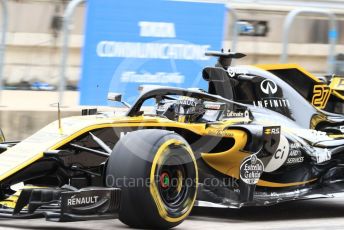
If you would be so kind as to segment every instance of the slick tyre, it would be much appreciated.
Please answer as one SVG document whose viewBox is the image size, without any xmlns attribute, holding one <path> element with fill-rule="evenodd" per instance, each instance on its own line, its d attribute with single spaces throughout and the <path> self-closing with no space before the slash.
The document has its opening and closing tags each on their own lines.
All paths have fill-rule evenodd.
<svg viewBox="0 0 344 230">
<path fill-rule="evenodd" d="M 183 221 L 189 214 L 194 204 L 197 192 L 198 174 L 196 161 L 191 149 L 187 142 L 180 136 L 170 131 L 150 129 L 131 132 L 121 138 L 115 146 L 109 159 L 106 171 L 106 183 L 108 187 L 117 187 L 122 189 L 120 212 L 119 210 L 119 220 L 128 226 L 137 228 L 164 229 L 175 227 Z"/>
</svg>

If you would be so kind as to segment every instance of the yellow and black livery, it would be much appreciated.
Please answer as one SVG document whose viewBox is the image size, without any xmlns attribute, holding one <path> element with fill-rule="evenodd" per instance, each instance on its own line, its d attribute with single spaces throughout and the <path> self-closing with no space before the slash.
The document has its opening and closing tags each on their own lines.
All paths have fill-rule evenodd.
<svg viewBox="0 0 344 230">
<path fill-rule="evenodd" d="M 208 67 L 203 70 L 203 77 L 209 84 L 208 91 L 167 87 L 154 87 L 144 91 L 125 114 L 109 113 L 99 113 L 93 109 L 84 111 L 83 116 L 66 118 L 52 123 L 21 142 L 3 141 L 0 145 L 0 217 L 15 218 L 45 217 L 49 220 L 70 221 L 95 219 L 118 218 L 128 226 L 142 228 L 171 228 L 181 223 L 188 215 L 194 206 L 238 207 L 254 205 L 269 205 L 281 202 L 343 191 L 344 138 L 330 136 L 326 132 L 321 135 L 308 128 L 315 116 L 323 115 L 299 95 L 294 98 L 307 105 L 309 110 L 301 119 L 290 103 L 289 88 L 276 79 L 276 85 L 262 77 L 263 70 L 256 67 L 230 69 L 221 67 L 221 63 L 230 64 L 227 59 L 243 57 L 237 54 L 212 52 L 211 56 L 219 56 L 221 60 L 216 67 Z M 153 100 L 153 111 L 146 111 L 145 104 Z M 277 111 L 266 109 L 263 105 L 276 106 Z M 266 95 L 262 98 L 250 95 L 256 92 Z M 115 101 L 121 101 L 121 96 L 115 96 Z M 288 93 L 281 93 L 281 86 Z"/>
</svg>

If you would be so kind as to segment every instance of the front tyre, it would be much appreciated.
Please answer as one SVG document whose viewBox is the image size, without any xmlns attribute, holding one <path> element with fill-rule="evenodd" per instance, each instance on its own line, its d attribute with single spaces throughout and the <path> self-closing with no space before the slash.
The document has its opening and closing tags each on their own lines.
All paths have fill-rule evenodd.
<svg viewBox="0 0 344 230">
<path fill-rule="evenodd" d="M 106 180 L 107 186 L 122 188 L 121 208 L 119 214 L 119 219 L 124 223 L 132 227 L 141 228 L 171 228 L 181 223 L 189 214 L 194 204 L 197 192 L 198 174 L 196 161 L 189 144 L 180 136 L 170 131 L 150 129 L 152 130 L 142 130 L 131 132 L 121 138 L 115 146 L 109 159 L 107 167 Z"/>
</svg>

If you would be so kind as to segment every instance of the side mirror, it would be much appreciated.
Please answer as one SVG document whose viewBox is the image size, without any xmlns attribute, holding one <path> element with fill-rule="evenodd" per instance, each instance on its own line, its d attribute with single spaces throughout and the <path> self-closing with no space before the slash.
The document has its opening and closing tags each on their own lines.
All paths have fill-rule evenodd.
<svg viewBox="0 0 344 230">
<path fill-rule="evenodd" d="M 126 106 L 126 107 L 130 108 L 131 106 L 131 105 L 124 101 L 122 101 L 122 94 L 118 93 L 108 93 L 108 95 L 107 99 L 110 101 L 119 102 Z"/>
<path fill-rule="evenodd" d="M 122 94 L 118 93 L 108 93 L 107 99 L 110 101 L 112 101 L 121 102 L 122 100 Z"/>
<path fill-rule="evenodd" d="M 3 132 L 0 128 L 0 143 L 6 142 L 5 141 L 5 137 Z"/>
</svg>

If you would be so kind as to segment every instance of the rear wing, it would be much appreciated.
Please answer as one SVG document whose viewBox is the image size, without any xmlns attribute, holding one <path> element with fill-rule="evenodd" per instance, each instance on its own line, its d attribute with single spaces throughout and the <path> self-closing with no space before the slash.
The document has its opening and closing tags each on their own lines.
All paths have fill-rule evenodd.
<svg viewBox="0 0 344 230">
<path fill-rule="evenodd" d="M 344 76 L 334 75 L 333 74 L 330 81 L 331 83 L 329 85 L 332 90 L 340 91 L 344 91 Z"/>
</svg>

